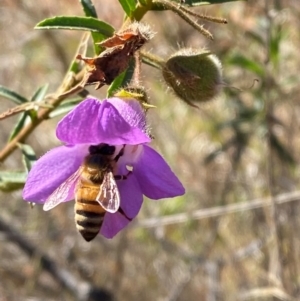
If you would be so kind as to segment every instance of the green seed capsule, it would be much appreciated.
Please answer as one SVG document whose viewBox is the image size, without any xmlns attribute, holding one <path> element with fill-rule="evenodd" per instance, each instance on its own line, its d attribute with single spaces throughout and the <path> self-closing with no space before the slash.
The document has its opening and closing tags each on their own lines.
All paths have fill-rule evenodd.
<svg viewBox="0 0 300 301">
<path fill-rule="evenodd" d="M 197 107 L 194 103 L 206 102 L 215 98 L 218 93 L 220 92 L 222 84 L 222 68 L 221 63 L 215 55 L 206 50 L 186 49 L 182 49 L 171 56 L 166 62 L 162 72 L 164 78 L 166 82 L 182 100 L 192 106 Z"/>
</svg>

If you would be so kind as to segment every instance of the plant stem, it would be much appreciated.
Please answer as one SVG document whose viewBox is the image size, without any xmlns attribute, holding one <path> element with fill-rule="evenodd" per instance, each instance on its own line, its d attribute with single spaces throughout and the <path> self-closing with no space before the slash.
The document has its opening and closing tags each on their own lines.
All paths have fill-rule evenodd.
<svg viewBox="0 0 300 301">
<path fill-rule="evenodd" d="M 2 162 L 18 147 L 18 143 L 23 143 L 26 139 L 42 121 L 46 120 L 51 112 L 58 107 L 60 103 L 68 97 L 69 93 L 65 93 L 69 90 L 70 86 L 65 84 L 65 81 L 63 81 L 63 84 L 56 90 L 61 92 L 60 94 L 51 96 L 47 104 L 50 104 L 49 108 L 39 108 L 37 118 L 25 127 L 17 134 L 15 138 L 10 141 L 0 152 L 0 162 Z M 72 94 L 79 91 L 74 90 Z M 76 83 L 77 81 L 80 79 L 76 79 Z"/>
<path fill-rule="evenodd" d="M 271 198 L 271 204 L 270 208 L 266 213 L 266 217 L 269 228 L 272 241 L 269 247 L 269 272 L 276 280 L 279 287 L 282 287 L 283 281 L 280 244 L 278 220 L 278 209 L 275 201 L 276 189 L 275 173 L 274 168 L 274 157 L 272 149 L 272 143 L 271 139 L 273 134 L 273 116 L 274 106 L 270 92 L 272 88 L 271 66 L 270 51 L 272 29 L 273 21 L 270 12 L 271 8 L 268 0 L 265 0 L 265 13 L 268 21 L 266 46 L 267 50 L 265 62 L 265 66 L 266 74 L 264 79 L 265 85 L 265 95 L 266 105 L 265 109 L 267 129 L 267 169 L 268 187 Z"/>
<path fill-rule="evenodd" d="M 165 64 L 165 60 L 158 56 L 154 55 L 151 53 L 143 51 L 140 52 L 143 62 L 151 66 L 161 70 L 164 66 Z"/>
<path fill-rule="evenodd" d="M 200 32 L 200 33 L 206 37 L 211 40 L 213 40 L 213 37 L 211 33 L 202 26 L 204 25 L 200 25 L 189 17 L 188 13 L 182 10 L 180 5 L 176 4 L 173 3 L 173 2 L 165 0 L 154 0 L 153 3 L 154 4 L 163 6 L 179 15 L 180 17 L 195 29 Z"/>
</svg>

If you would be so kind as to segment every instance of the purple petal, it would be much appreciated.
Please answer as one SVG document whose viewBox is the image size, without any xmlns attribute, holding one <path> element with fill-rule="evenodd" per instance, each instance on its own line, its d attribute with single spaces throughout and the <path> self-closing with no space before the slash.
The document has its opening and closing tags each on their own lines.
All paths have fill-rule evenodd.
<svg viewBox="0 0 300 301">
<path fill-rule="evenodd" d="M 153 199 L 157 199 L 173 197 L 185 194 L 185 190 L 181 183 L 165 161 L 156 151 L 148 146 L 144 145 L 143 153 L 133 168 L 133 173 L 136 177 L 142 190 L 143 194 L 149 198 Z"/>
<path fill-rule="evenodd" d="M 146 121 L 145 114 L 140 104 L 137 100 L 133 99 L 122 99 L 115 97 L 106 100 L 110 103 L 117 109 L 120 114 L 124 119 L 130 126 L 139 128 L 145 132 L 146 128 Z"/>
<path fill-rule="evenodd" d="M 101 228 L 100 233 L 107 238 L 112 238 L 120 231 L 125 227 L 126 227 L 131 220 L 127 219 L 124 215 L 119 212 L 117 212 L 113 214 L 109 213 L 106 213 L 104 219 L 103 224 Z"/>
<path fill-rule="evenodd" d="M 93 144 L 106 143 L 111 145 L 134 144 L 149 142 L 150 138 L 143 132 L 144 128 L 133 127 L 128 121 L 129 116 L 126 121 L 111 102 L 105 101 L 101 103 L 96 99 L 87 99 L 79 104 L 79 105 L 62 119 L 58 124 L 56 132 L 58 138 L 65 143 L 74 145 L 77 144 Z M 136 116 L 132 115 L 132 119 Z"/>
<path fill-rule="evenodd" d="M 37 161 L 33 166 L 28 175 L 28 177 L 23 190 L 23 196 L 24 200 L 43 204 L 53 191 L 79 168 L 83 161 L 84 156 L 88 153 L 88 146 L 83 145 L 81 146 L 70 146 L 72 147 L 63 146 L 57 147 L 48 152 Z M 68 199 L 72 198 L 73 196 L 69 194 Z"/>
<path fill-rule="evenodd" d="M 133 174 L 128 175 L 128 176 L 126 180 L 118 180 L 117 183 L 120 194 L 121 200 L 121 207 L 123 210 L 126 216 L 131 219 L 135 217 L 138 213 L 140 210 L 143 201 L 143 197 L 139 184 Z"/>
</svg>

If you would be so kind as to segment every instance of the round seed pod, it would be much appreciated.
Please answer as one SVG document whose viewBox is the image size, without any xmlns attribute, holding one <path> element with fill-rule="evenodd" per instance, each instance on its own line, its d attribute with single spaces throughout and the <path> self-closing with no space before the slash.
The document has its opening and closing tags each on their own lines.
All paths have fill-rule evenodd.
<svg viewBox="0 0 300 301">
<path fill-rule="evenodd" d="M 222 68 L 221 63 L 217 57 L 209 51 L 188 48 L 186 49 L 181 49 L 170 57 L 166 62 L 162 70 L 163 77 L 166 82 L 181 99 L 191 106 L 197 107 L 196 103 L 206 102 L 215 98 L 220 91 L 222 86 Z"/>
</svg>

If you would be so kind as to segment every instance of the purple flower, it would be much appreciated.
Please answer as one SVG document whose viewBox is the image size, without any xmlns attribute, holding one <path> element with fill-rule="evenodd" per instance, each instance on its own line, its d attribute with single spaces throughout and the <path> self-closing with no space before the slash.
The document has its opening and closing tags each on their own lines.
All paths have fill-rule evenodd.
<svg viewBox="0 0 300 301">
<path fill-rule="evenodd" d="M 76 176 L 84 161 L 91 151 L 90 146 L 109 145 L 115 147 L 114 157 L 122 151 L 123 153 L 115 163 L 114 172 L 120 197 L 120 209 L 114 213 L 106 212 L 100 233 L 107 238 L 112 238 L 130 222 L 138 213 L 142 205 L 143 195 L 155 200 L 183 195 L 185 191 L 181 183 L 161 156 L 153 149 L 147 145 L 151 140 L 146 133 L 146 123 L 144 113 L 138 101 L 134 100 L 124 100 L 117 98 L 111 98 L 101 102 L 96 99 L 87 99 L 81 103 L 58 123 L 56 132 L 58 138 L 66 145 L 54 148 L 43 156 L 35 163 L 28 176 L 23 192 L 24 200 L 41 204 L 46 204 L 46 210 L 51 208 L 62 202 L 70 201 L 75 198 L 76 185 L 80 177 Z M 59 191 L 59 200 L 53 199 L 53 195 Z M 118 179 L 117 176 L 123 176 L 127 179 Z"/>
</svg>

